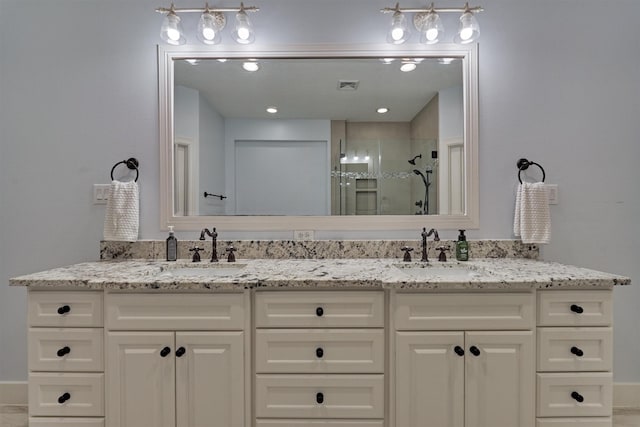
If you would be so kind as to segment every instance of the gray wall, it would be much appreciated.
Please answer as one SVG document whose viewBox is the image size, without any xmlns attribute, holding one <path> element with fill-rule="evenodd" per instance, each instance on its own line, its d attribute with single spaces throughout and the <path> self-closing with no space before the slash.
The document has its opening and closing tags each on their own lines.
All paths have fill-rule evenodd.
<svg viewBox="0 0 640 427">
<path fill-rule="evenodd" d="M 144 0 L 57 0 L 54 7 L 47 0 L 0 0 L 0 380 L 26 380 L 26 290 L 6 287 L 8 277 L 97 258 L 105 207 L 92 205 L 92 183 L 107 183 L 109 170 L 114 163 L 132 155 L 141 160 L 141 238 L 161 238 L 166 234 L 159 229 L 159 177 L 156 43 L 162 18 L 152 10 L 167 3 Z M 636 0 L 482 0 L 480 55 L 480 155 L 481 229 L 468 233 L 471 238 L 512 238 L 512 221 L 517 158 L 526 157 L 544 165 L 550 182 L 559 184 L 560 204 L 552 207 L 553 242 L 543 249 L 544 258 L 628 275 L 640 283 L 640 267 L 637 244 L 640 240 L 640 170 L 636 163 L 640 157 L 640 56 L 638 52 L 640 3 Z M 255 0 L 263 11 L 253 15 L 258 44 L 317 43 L 384 43 L 389 17 L 377 11 L 393 2 L 378 0 Z M 640 309 L 640 289 L 637 285 L 615 291 L 615 380 L 621 382 L 640 382 Z M 418 237 L 416 233 L 316 233 L 320 237 Z M 221 238 L 289 237 L 283 233 L 226 234 L 222 230 Z M 191 41 L 197 16 L 183 19 Z M 445 27 L 455 28 L 457 16 L 445 16 Z M 409 0 L 401 6 L 424 6 L 424 2 Z M 177 238 L 194 237 L 196 232 L 179 234 Z M 229 43 L 229 29 L 225 30 L 224 43 Z M 454 229 L 441 235 L 455 237 Z"/>
</svg>

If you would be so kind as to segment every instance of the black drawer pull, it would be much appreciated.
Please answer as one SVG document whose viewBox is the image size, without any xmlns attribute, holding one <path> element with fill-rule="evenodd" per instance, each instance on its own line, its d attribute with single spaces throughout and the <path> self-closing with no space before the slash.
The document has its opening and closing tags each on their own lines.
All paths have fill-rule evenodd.
<svg viewBox="0 0 640 427">
<path fill-rule="evenodd" d="M 480 351 L 476 346 L 471 346 L 469 350 L 475 357 L 479 356 L 481 352 Z"/>
<path fill-rule="evenodd" d="M 316 349 L 316 354 L 317 358 L 323 358 L 324 354 L 323 348 L 320 347 Z"/>
<path fill-rule="evenodd" d="M 573 346 L 572 348 L 571 346 L 570 352 L 578 357 L 582 357 L 584 353 L 583 352 L 580 348 Z"/>
<path fill-rule="evenodd" d="M 464 356 L 465 352 L 463 348 L 459 346 L 455 346 L 454 351 L 458 356 Z"/>
<path fill-rule="evenodd" d="M 320 392 L 316 394 L 316 401 L 318 404 L 322 404 L 324 401 L 324 397 L 323 393 Z"/>
<path fill-rule="evenodd" d="M 575 313 L 580 314 L 581 314 L 585 311 L 584 310 L 581 306 L 574 304 L 573 303 L 570 307 L 570 310 Z"/>
<path fill-rule="evenodd" d="M 160 352 L 160 356 L 163 357 L 165 357 L 169 355 L 171 351 L 172 350 L 168 347 L 164 347 Z"/>
<path fill-rule="evenodd" d="M 324 313 L 324 311 L 322 307 L 317 307 L 316 309 L 316 313 L 317 317 L 322 317 Z"/>
<path fill-rule="evenodd" d="M 575 391 L 571 393 L 571 397 L 578 402 L 581 403 L 584 401 L 584 397 L 577 392 L 575 392 Z"/>
<path fill-rule="evenodd" d="M 57 351 L 57 355 L 58 357 L 62 357 L 70 353 L 70 348 L 67 346 L 65 346 Z"/>
<path fill-rule="evenodd" d="M 177 357 L 181 357 L 186 353 L 186 349 L 184 347 L 180 347 L 176 350 L 175 354 Z"/>
<path fill-rule="evenodd" d="M 71 396 L 68 392 L 66 392 L 58 398 L 58 403 L 61 404 L 65 403 L 66 401 L 70 400 Z"/>
<path fill-rule="evenodd" d="M 69 305 L 64 305 L 62 306 L 57 309 L 58 314 L 63 315 L 68 313 L 72 310 L 71 309 Z"/>
</svg>

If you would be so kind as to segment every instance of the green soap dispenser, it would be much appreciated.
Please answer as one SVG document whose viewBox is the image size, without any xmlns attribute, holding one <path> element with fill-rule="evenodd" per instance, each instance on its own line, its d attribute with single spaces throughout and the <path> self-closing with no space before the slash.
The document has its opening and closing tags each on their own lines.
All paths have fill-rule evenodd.
<svg viewBox="0 0 640 427">
<path fill-rule="evenodd" d="M 469 247 L 465 234 L 465 230 L 459 230 L 460 233 L 458 237 L 458 241 L 456 243 L 456 259 L 459 261 L 468 261 L 469 257 L 468 247 Z"/>
</svg>

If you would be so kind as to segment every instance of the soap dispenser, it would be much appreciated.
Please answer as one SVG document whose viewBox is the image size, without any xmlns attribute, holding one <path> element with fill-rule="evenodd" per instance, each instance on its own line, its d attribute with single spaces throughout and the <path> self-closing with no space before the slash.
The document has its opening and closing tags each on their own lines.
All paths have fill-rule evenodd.
<svg viewBox="0 0 640 427">
<path fill-rule="evenodd" d="M 469 257 L 468 248 L 468 243 L 465 234 L 465 230 L 459 230 L 460 234 L 459 233 L 458 239 L 456 243 L 456 259 L 459 261 L 468 261 Z"/>
<path fill-rule="evenodd" d="M 174 235 L 173 226 L 168 226 L 169 230 L 169 236 L 166 240 L 166 261 L 177 261 L 177 240 Z"/>
</svg>

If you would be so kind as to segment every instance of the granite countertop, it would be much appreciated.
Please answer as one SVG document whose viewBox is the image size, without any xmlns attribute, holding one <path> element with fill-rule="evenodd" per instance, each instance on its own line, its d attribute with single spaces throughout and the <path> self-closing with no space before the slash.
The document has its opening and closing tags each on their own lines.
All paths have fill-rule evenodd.
<svg viewBox="0 0 640 427">
<path fill-rule="evenodd" d="M 172 262 L 141 260 L 87 262 L 22 276 L 10 279 L 10 285 L 40 288 L 134 290 L 170 290 L 239 291 L 245 289 L 305 288 L 310 289 L 342 288 L 355 289 L 444 289 L 556 289 L 606 289 L 618 285 L 630 285 L 630 278 L 557 263 L 524 259 L 494 258 L 490 259 L 474 259 L 467 262 L 450 261 L 445 263 L 432 261 L 427 265 L 420 262 L 404 263 L 398 259 L 309 259 L 303 260 L 239 259 L 237 263 L 193 263 L 183 260 Z"/>
</svg>

